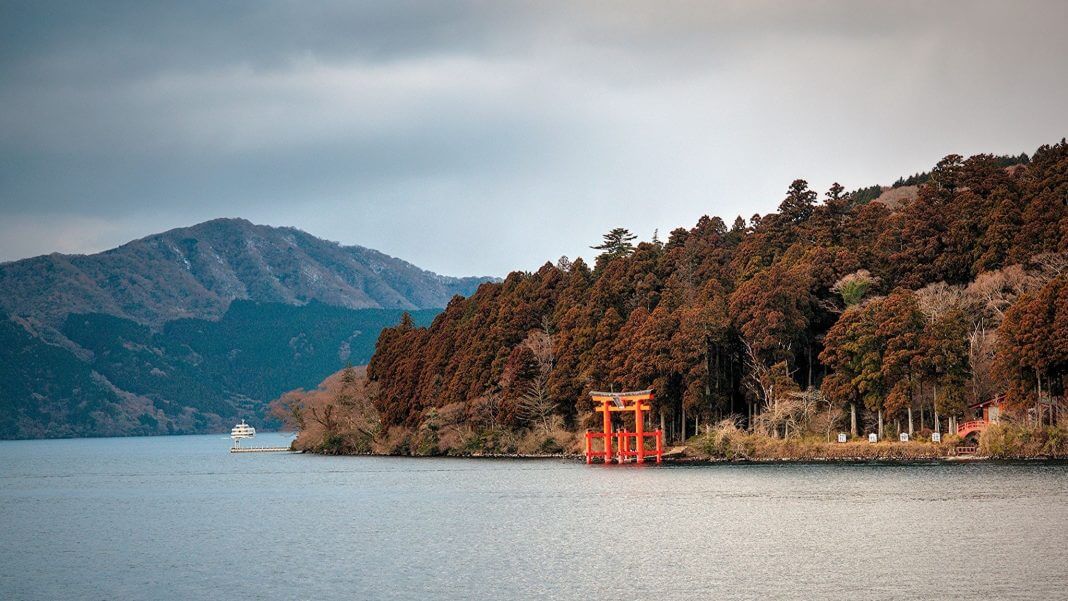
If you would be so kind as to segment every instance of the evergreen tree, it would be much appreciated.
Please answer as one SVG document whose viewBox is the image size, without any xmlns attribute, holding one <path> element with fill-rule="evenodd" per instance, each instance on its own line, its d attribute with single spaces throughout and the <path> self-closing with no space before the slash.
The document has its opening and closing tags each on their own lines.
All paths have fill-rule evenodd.
<svg viewBox="0 0 1068 601">
<path fill-rule="evenodd" d="M 1068 252 L 1068 143 L 1041 147 L 1026 166 L 1006 172 L 995 158 L 983 154 L 965 161 L 951 155 L 932 170 L 902 180 L 902 185 L 918 185 L 917 197 L 892 208 L 881 202 L 860 202 L 834 185 L 821 206 L 803 179 L 793 182 L 778 213 L 736 220 L 730 229 L 719 219 L 703 216 L 694 227 L 673 229 L 663 245 L 634 243 L 635 236 L 622 227 L 606 233 L 594 271 L 581 260 L 510 275 L 501 282 L 482 286 L 471 298 L 454 300 L 428 329 L 406 324 L 384 330 L 368 372 L 380 387 L 374 401 L 386 425 L 418 426 L 432 408 L 459 407 L 472 414 L 506 396 L 504 372 L 519 373 L 528 360 L 514 351 L 545 320 L 552 324 L 554 366 L 547 380 L 548 393 L 569 427 L 583 428 L 592 417 L 586 392 L 600 386 L 654 387 L 671 437 L 680 432 L 682 414 L 720 417 L 745 404 L 757 364 L 803 386 L 811 382 L 841 409 L 851 405 L 878 413 L 928 406 L 935 385 L 941 417 L 960 416 L 966 402 L 977 401 L 968 351 L 978 312 L 963 308 L 935 319 L 927 315 L 916 291 L 939 281 L 963 285 L 980 274 L 1022 263 L 1021 273 L 1051 253 Z M 1054 275 L 997 308 L 1008 314 L 998 335 L 995 361 L 1003 386 L 1032 401 L 1036 391 L 1060 393 L 1068 376 L 1068 284 Z M 875 185 L 864 192 L 876 198 L 881 190 Z M 757 359 L 747 360 L 746 343 Z"/>
<path fill-rule="evenodd" d="M 603 235 L 603 240 L 602 244 L 590 247 L 593 249 L 603 251 L 597 258 L 599 264 L 603 261 L 609 261 L 616 258 L 628 256 L 632 254 L 635 248 L 632 242 L 636 239 L 636 235 L 632 234 L 627 228 L 618 227 Z"/>
<path fill-rule="evenodd" d="M 788 190 L 787 196 L 779 206 L 779 215 L 789 223 L 799 223 L 805 221 L 812 215 L 817 199 L 817 193 L 808 188 L 808 183 L 801 178 L 793 181 Z"/>
</svg>

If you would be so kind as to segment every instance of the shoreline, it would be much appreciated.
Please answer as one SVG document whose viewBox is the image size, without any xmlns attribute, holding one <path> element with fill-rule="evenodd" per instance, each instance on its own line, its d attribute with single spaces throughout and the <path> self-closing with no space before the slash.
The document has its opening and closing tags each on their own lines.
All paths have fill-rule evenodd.
<svg viewBox="0 0 1068 601">
<path fill-rule="evenodd" d="M 965 456 L 915 457 L 861 456 L 843 457 L 821 456 L 799 458 L 791 457 L 745 458 L 720 458 L 697 455 L 664 457 L 660 466 L 703 465 L 747 465 L 806 464 L 826 465 L 830 464 L 875 465 L 879 464 L 892 465 L 998 463 L 1012 464 L 1021 463 L 1068 464 L 1068 457 L 1042 456 L 999 457 L 971 455 Z M 331 454 L 295 449 L 296 454 L 306 454 L 324 457 L 385 457 L 427 459 L 474 459 L 487 460 L 542 461 L 553 460 L 565 462 L 585 463 L 585 456 L 581 454 L 521 454 L 517 453 L 413 455 L 402 454 L 366 453 Z M 613 463 L 608 465 L 622 467 L 639 466 L 630 462 L 622 464 Z M 646 461 L 641 467 L 654 467 L 658 465 L 655 461 Z M 604 466 L 602 462 L 596 461 L 590 466 Z"/>
<path fill-rule="evenodd" d="M 1018 424 L 994 424 L 984 430 L 978 440 L 949 436 L 938 442 L 932 442 L 923 435 L 909 441 L 885 440 L 874 442 L 858 437 L 840 442 L 821 436 L 781 438 L 743 431 L 729 423 L 667 446 L 662 462 L 672 464 L 705 463 L 907 463 L 927 462 L 964 463 L 1002 460 L 1043 462 L 1068 460 L 1068 430 L 1054 427 L 1033 428 Z M 529 432 L 508 438 L 492 433 L 472 434 L 466 437 L 438 436 L 436 432 L 397 430 L 376 433 L 372 436 L 365 432 L 326 433 L 304 430 L 291 444 L 294 450 L 324 455 L 433 456 L 510 459 L 547 459 L 586 462 L 583 440 L 578 433 L 560 430 L 542 435 Z"/>
</svg>

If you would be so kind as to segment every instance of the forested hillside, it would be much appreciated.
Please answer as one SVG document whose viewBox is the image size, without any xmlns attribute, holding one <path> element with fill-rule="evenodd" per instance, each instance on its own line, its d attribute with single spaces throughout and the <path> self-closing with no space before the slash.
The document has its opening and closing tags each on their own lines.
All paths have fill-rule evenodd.
<svg viewBox="0 0 1068 601">
<path fill-rule="evenodd" d="M 220 320 L 186 319 L 170 321 L 157 331 L 131 320 L 98 313 L 69 315 L 60 329 L 69 346 L 50 344 L 31 334 L 23 320 L 0 318 L 0 438 L 201 433 L 226 430 L 240 417 L 258 426 L 265 425 L 267 403 L 289 389 L 314 387 L 324 377 L 350 364 L 364 364 L 370 359 L 379 330 L 400 320 L 401 309 L 350 309 L 313 302 L 303 306 L 235 301 Z M 415 324 L 428 325 L 439 309 L 411 312 Z"/>
<path fill-rule="evenodd" d="M 1068 143 L 1037 148 L 1032 157 L 948 156 L 926 173 L 898 182 L 918 186 L 913 195 L 888 204 L 872 199 L 876 194 L 850 194 L 837 184 L 821 196 L 802 179 L 791 183 L 777 212 L 726 223 L 718 217 L 702 217 L 692 229 L 676 229 L 665 239 L 635 243 L 626 229 L 608 233 L 594 264 L 563 258 L 532 273 L 513 272 L 503 282 L 482 285 L 472 297 L 454 300 L 428 329 L 407 321 L 382 333 L 367 373 L 375 388 L 370 396 L 385 428 L 419 437 L 455 426 L 479 436 L 502 429 L 585 427 L 591 415 L 590 389 L 656 389 L 655 412 L 673 440 L 687 437 L 700 425 L 726 418 L 774 436 L 833 428 L 880 429 L 928 429 L 966 415 L 968 404 L 1004 393 L 1021 419 L 1052 420 L 1056 409 L 1038 401 L 1063 396 L 1068 361 Z"/>
<path fill-rule="evenodd" d="M 312 386 L 350 361 L 361 365 L 369 359 L 379 328 L 397 323 L 401 310 L 413 311 L 418 322 L 425 322 L 457 294 L 471 294 L 486 277 L 455 278 L 438 275 L 374 250 L 322 240 L 297 229 L 256 225 L 242 219 L 218 219 L 149 236 L 95 255 L 46 255 L 0 265 L 0 438 L 23 437 L 186 433 L 223 430 L 238 416 L 262 426 L 267 402 L 290 388 Z"/>
</svg>

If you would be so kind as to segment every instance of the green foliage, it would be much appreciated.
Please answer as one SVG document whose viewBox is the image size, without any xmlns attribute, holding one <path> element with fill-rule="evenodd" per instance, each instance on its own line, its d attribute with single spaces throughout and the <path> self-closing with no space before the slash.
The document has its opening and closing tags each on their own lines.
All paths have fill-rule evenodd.
<svg viewBox="0 0 1068 601">
<path fill-rule="evenodd" d="M 0 316 L 0 438 L 70 437 L 93 432 L 104 434 L 118 434 L 127 432 L 156 433 L 158 425 L 149 420 L 141 421 L 121 409 L 121 398 L 103 380 L 95 375 L 91 367 L 63 348 L 45 343 L 39 337 L 33 336 L 20 324 Z"/>
<path fill-rule="evenodd" d="M 540 445 L 538 450 L 542 454 L 554 455 L 563 453 L 565 450 L 561 444 L 553 437 L 546 437 Z"/>
<path fill-rule="evenodd" d="M 46 344 L 9 319 L 0 323 L 0 437 L 155 434 L 218 431 L 240 416 L 259 426 L 267 424 L 266 404 L 290 389 L 315 387 L 323 378 L 349 364 L 365 364 L 371 357 L 379 330 L 399 321 L 403 311 L 378 309 L 353 310 L 314 302 L 301 306 L 235 301 L 220 321 L 186 319 L 169 322 L 159 332 L 127 319 L 101 314 L 71 315 L 62 326 L 62 334 L 92 355 L 85 362 L 64 348 Z M 413 327 L 429 323 L 438 310 L 420 310 L 408 315 Z M 150 409 L 128 404 L 116 390 L 131 393 L 150 400 Z"/>
<path fill-rule="evenodd" d="M 991 156 L 993 165 L 1000 168 L 1004 168 L 1029 163 L 1030 159 L 1026 152 L 1016 156 L 1008 155 Z M 897 188 L 904 186 L 911 186 L 925 184 L 931 179 L 931 172 L 920 172 L 907 177 L 902 177 L 895 181 L 892 187 Z"/>
<path fill-rule="evenodd" d="M 878 185 L 874 185 L 868 187 L 860 188 L 851 192 L 847 195 L 850 202 L 856 205 L 862 205 L 878 198 L 882 193 L 882 186 Z"/>
<path fill-rule="evenodd" d="M 779 216 L 788 222 L 797 223 L 805 221 L 813 214 L 818 196 L 816 192 L 808 188 L 808 184 L 805 180 L 797 179 L 791 184 L 786 197 L 779 206 Z"/>
<path fill-rule="evenodd" d="M 436 411 L 432 409 L 428 414 L 417 433 L 413 442 L 413 454 L 421 456 L 432 456 L 442 454 L 442 450 L 440 447 L 440 425 L 438 422 L 438 415 Z"/>
<path fill-rule="evenodd" d="M 930 172 L 920 172 L 907 177 L 900 178 L 893 183 L 892 187 L 897 188 L 905 186 L 913 186 L 926 183 L 930 178 Z"/>
<path fill-rule="evenodd" d="M 852 306 L 858 304 L 864 297 L 871 285 L 870 282 L 855 280 L 844 285 L 841 290 L 840 294 L 846 306 Z"/>
<path fill-rule="evenodd" d="M 628 256 L 632 254 L 635 248 L 632 241 L 638 237 L 625 228 L 615 228 L 603 235 L 603 240 L 602 244 L 590 247 L 593 249 L 604 251 L 598 255 L 597 260 L 598 264 L 609 261 L 616 258 Z"/>
<path fill-rule="evenodd" d="M 859 304 L 876 283 L 876 281 L 867 270 L 861 270 L 855 273 L 847 275 L 834 284 L 831 290 L 839 294 L 844 304 L 847 308 Z"/>
<path fill-rule="evenodd" d="M 346 438 L 338 433 L 330 433 L 326 435 L 316 451 L 321 454 L 332 455 L 337 455 L 342 454 L 345 447 Z"/>
</svg>

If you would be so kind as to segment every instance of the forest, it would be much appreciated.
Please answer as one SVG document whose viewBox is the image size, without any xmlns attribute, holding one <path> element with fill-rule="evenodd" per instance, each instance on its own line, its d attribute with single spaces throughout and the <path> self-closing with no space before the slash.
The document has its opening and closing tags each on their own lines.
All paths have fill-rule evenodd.
<svg viewBox="0 0 1068 601">
<path fill-rule="evenodd" d="M 230 428 L 236 419 L 246 419 L 257 427 L 278 425 L 266 415 L 269 401 L 295 386 L 311 386 L 348 363 L 366 363 L 372 354 L 379 329 L 397 322 L 403 312 L 398 309 L 353 309 L 328 305 L 314 300 L 302 306 L 235 300 L 219 320 L 189 318 L 167 321 L 158 330 L 126 318 L 99 313 L 69 314 L 57 331 L 69 341 L 68 346 L 52 345 L 33 335 L 19 323 L 0 314 L 0 438 L 21 438 L 205 433 Z M 427 326 L 439 310 L 426 308 L 406 314 L 418 324 Z"/>
<path fill-rule="evenodd" d="M 575 434 L 594 424 L 590 390 L 654 389 L 653 419 L 672 442 L 729 429 L 779 440 L 831 437 L 831 432 L 928 437 L 932 431 L 952 432 L 978 402 L 1002 396 L 1008 422 L 1031 430 L 1060 430 L 1068 365 L 1068 144 L 1063 140 L 1018 157 L 948 155 L 925 173 L 899 180 L 896 187 L 915 186 L 913 196 L 885 203 L 868 187 L 851 194 L 836 183 L 821 196 L 800 178 L 790 184 L 776 212 L 726 221 L 705 215 L 692 227 L 642 241 L 623 227 L 606 233 L 593 263 L 564 257 L 533 272 L 513 272 L 500 283 L 483 283 L 470 298 L 455 297 L 429 327 L 417 327 L 409 317 L 382 331 L 357 395 L 342 394 L 362 417 L 346 421 L 341 404 L 324 425 L 324 396 L 288 395 L 276 403 L 276 411 L 315 433 L 309 446 L 326 445 L 339 452 L 368 450 L 422 454 L 567 450 L 575 445 Z M 350 441 L 357 421 L 360 444 Z"/>
</svg>

